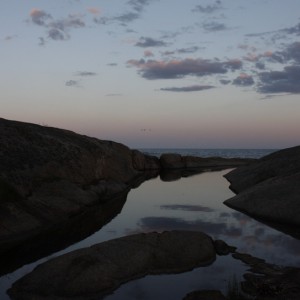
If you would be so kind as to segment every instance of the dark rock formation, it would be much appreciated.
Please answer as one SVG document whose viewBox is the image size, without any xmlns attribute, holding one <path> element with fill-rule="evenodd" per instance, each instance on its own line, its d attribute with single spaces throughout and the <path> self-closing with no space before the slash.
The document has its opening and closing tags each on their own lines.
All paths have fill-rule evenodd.
<svg viewBox="0 0 300 300">
<path fill-rule="evenodd" d="M 254 257 L 248 254 L 238 253 L 234 253 L 232 256 L 236 259 L 238 259 L 250 266 L 249 272 L 244 274 L 245 281 L 241 282 L 242 291 L 258 300 L 293 300 L 300 299 L 300 269 L 291 267 L 280 267 L 276 265 L 267 263 L 262 259 Z"/>
<path fill-rule="evenodd" d="M 300 213 L 300 146 L 276 152 L 264 157 L 251 165 L 238 168 L 225 175 L 231 184 L 231 189 L 239 194 L 238 195 L 223 202 L 228 206 L 248 214 L 253 217 L 260 219 L 264 221 L 295 226 L 300 226 L 300 221 L 299 217 Z"/>
<path fill-rule="evenodd" d="M 235 167 L 248 164 L 257 160 L 253 159 L 245 159 L 233 158 L 211 157 L 205 158 L 201 157 L 189 156 L 182 156 L 178 154 L 174 154 L 168 153 L 170 154 L 162 154 L 160 158 L 160 162 L 162 169 L 202 169 L 203 171 L 208 170 L 214 170 L 217 168 L 228 168 Z"/>
<path fill-rule="evenodd" d="M 7 293 L 15 300 L 40 299 L 97 299 L 117 288 L 121 283 L 150 274 L 175 273 L 187 271 L 196 267 L 210 264 L 214 261 L 216 256 L 212 239 L 204 233 L 183 231 L 170 231 L 172 232 L 140 234 L 125 237 L 98 244 L 88 248 L 78 250 L 53 259 L 37 267 L 34 271 L 17 281 Z"/>
<path fill-rule="evenodd" d="M 59 224 L 63 224 L 89 208 L 102 203 L 122 193 L 126 194 L 135 181 L 144 177 L 145 170 L 159 168 L 158 159 L 143 154 L 137 151 L 133 151 L 121 144 L 109 141 L 103 141 L 65 130 L 26 123 L 0 119 L 0 216 L 1 220 L 0 233 L 0 254 L 44 232 L 49 232 Z"/>
</svg>

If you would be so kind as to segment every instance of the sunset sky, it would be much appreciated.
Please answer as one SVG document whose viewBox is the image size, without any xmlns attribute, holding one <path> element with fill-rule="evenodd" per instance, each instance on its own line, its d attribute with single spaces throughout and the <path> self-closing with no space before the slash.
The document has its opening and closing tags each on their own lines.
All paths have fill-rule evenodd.
<svg viewBox="0 0 300 300">
<path fill-rule="evenodd" d="M 0 0 L 0 33 L 1 77 L 0 117 L 63 128 L 99 138 L 121 142 L 133 148 L 282 148 L 300 145 L 300 0 L 290 0 L 109 0 Z"/>
</svg>

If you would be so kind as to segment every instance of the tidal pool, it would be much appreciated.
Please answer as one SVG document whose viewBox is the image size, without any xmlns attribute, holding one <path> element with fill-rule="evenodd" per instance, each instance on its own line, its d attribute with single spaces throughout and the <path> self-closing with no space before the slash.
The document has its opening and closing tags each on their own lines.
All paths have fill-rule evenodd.
<svg viewBox="0 0 300 300">
<path fill-rule="evenodd" d="M 229 190 L 229 184 L 223 176 L 230 170 L 206 172 L 188 177 L 184 177 L 175 181 L 165 182 L 158 177 L 147 181 L 135 189 L 131 190 L 120 214 L 98 231 L 80 242 L 31 264 L 26 265 L 12 273 L 0 278 L 1 299 L 9 299 L 5 292 L 14 281 L 28 273 L 37 265 L 52 257 L 80 248 L 87 247 L 100 242 L 134 233 L 170 230 L 190 230 L 203 231 L 215 239 L 221 239 L 232 245 L 237 247 L 239 252 L 244 252 L 264 259 L 268 262 L 279 265 L 300 267 L 300 241 L 282 233 L 229 208 L 223 204 L 223 201 L 235 195 Z M 229 281 L 235 278 L 239 280 L 248 267 L 241 262 L 229 256 L 218 256 L 216 261 L 210 266 L 197 268 L 189 272 L 174 274 L 149 276 L 129 282 L 123 285 L 112 294 L 104 298 L 108 300 L 153 299 L 182 299 L 187 293 L 197 289 L 221 289 L 225 294 Z"/>
</svg>

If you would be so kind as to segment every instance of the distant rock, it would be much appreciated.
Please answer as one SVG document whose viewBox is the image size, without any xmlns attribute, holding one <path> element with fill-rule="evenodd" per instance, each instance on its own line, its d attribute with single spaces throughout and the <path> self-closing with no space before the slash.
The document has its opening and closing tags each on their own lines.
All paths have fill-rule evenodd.
<svg viewBox="0 0 300 300">
<path fill-rule="evenodd" d="M 266 222 L 272 222 L 295 226 L 300 226 L 300 183 L 300 146 L 282 150 L 271 154 L 260 159 L 256 162 L 248 166 L 245 166 L 235 169 L 224 176 L 231 183 L 230 188 L 239 194 L 234 197 L 229 199 L 224 202 L 228 206 L 248 214 L 253 217 L 260 219 Z"/>
<path fill-rule="evenodd" d="M 184 231 L 169 231 L 171 232 L 158 233 L 138 234 L 104 242 L 91 247 L 82 249 L 60 256 L 40 265 L 36 269 L 13 284 L 12 288 L 7 292 L 14 300 L 45 299 L 99 299 L 104 295 L 111 292 L 124 282 L 151 274 L 177 273 L 187 271 L 197 267 L 211 264 L 215 260 L 216 256 L 212 239 L 204 233 Z"/>
<path fill-rule="evenodd" d="M 235 167 L 248 164 L 257 160 L 253 159 L 232 158 L 212 157 L 207 157 L 207 158 L 192 156 L 182 156 L 178 154 L 167 153 L 160 155 L 160 162 L 162 169 L 197 169 L 195 168 L 206 170 L 206 171 L 211 169 L 213 170 L 217 168 L 228 168 Z"/>
<path fill-rule="evenodd" d="M 147 156 L 137 151 L 133 151 L 124 145 L 109 141 L 105 141 L 77 134 L 71 131 L 21 122 L 5 120 L 0 118 L 0 214 L 1 218 L 0 235 L 0 253 L 4 252 L 56 226 L 62 224 L 93 206 L 98 205 L 122 193 L 127 193 L 131 186 L 145 177 L 145 172 L 148 168 L 152 170 L 160 167 L 157 158 Z"/>
</svg>

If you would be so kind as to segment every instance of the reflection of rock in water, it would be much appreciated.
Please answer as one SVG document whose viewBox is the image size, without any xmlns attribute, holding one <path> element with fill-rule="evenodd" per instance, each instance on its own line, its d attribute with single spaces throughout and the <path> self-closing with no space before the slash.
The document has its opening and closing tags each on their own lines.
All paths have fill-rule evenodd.
<svg viewBox="0 0 300 300">
<path fill-rule="evenodd" d="M 70 222 L 66 221 L 35 237 L 29 240 L 21 246 L 17 246 L 6 253 L 2 253 L 1 256 L 0 275 L 9 273 L 24 265 L 42 258 L 67 247 L 87 237 L 97 231 L 112 220 L 117 215 L 120 213 L 127 199 L 128 190 L 101 205 L 94 206 L 82 213 L 70 219 Z"/>
<path fill-rule="evenodd" d="M 98 299 L 109 293 L 125 282 L 142 277 L 148 274 L 165 274 L 185 272 L 200 266 L 206 266 L 212 264 L 216 258 L 216 254 L 213 241 L 209 236 L 200 232 L 173 231 L 161 233 L 137 234 L 112 240 L 74 251 L 70 253 L 60 256 L 42 264 L 33 271 L 14 283 L 12 287 L 7 293 L 15 299 L 61 299 Z"/>
</svg>

